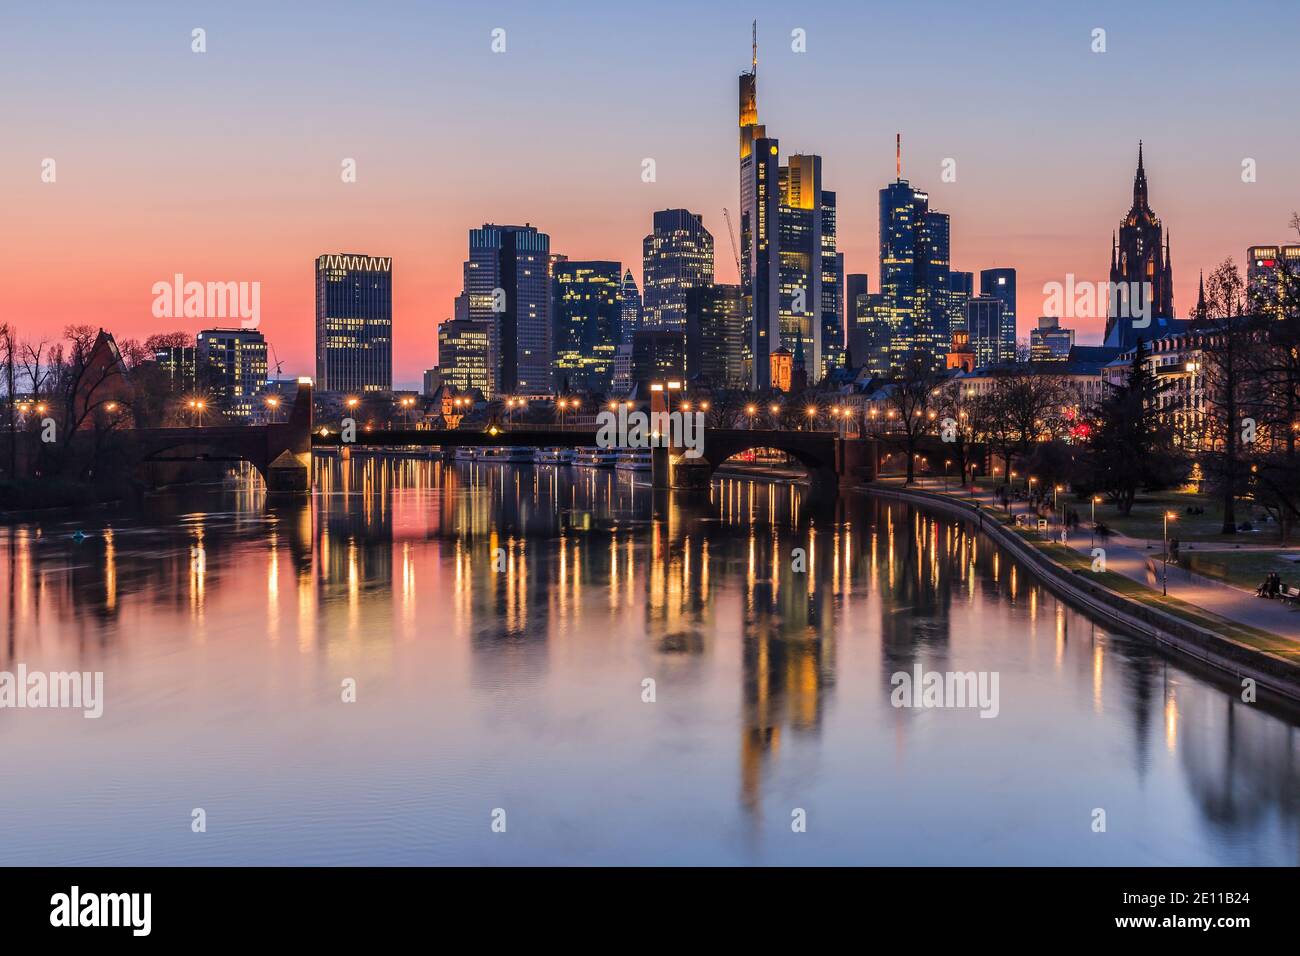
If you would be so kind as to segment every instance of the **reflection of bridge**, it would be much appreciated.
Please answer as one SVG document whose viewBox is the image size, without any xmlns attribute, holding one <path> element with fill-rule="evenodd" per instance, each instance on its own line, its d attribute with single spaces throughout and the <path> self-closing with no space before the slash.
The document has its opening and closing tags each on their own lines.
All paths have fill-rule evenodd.
<svg viewBox="0 0 1300 956">
<path fill-rule="evenodd" d="M 310 489 L 310 453 L 313 448 L 350 446 L 365 447 L 588 447 L 597 445 L 597 431 L 585 428 L 496 425 L 487 430 L 358 429 L 347 444 L 335 430 L 320 435 L 312 425 L 312 385 L 302 382 L 286 423 L 257 426 L 226 426 L 124 430 L 120 434 L 129 455 L 139 462 L 176 461 L 249 462 L 261 473 L 270 491 L 305 491 Z M 719 465 L 748 450 L 769 449 L 784 452 L 806 468 L 817 490 L 833 491 L 841 485 L 873 480 L 878 470 L 878 443 L 869 439 L 843 439 L 833 432 L 707 428 L 703 432 L 700 457 L 686 458 L 683 449 L 652 448 L 653 484 L 660 488 L 703 488 Z"/>
</svg>

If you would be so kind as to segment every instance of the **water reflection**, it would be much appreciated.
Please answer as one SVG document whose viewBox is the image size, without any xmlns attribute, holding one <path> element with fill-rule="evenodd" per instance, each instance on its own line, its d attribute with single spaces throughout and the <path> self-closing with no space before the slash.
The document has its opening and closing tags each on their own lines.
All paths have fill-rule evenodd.
<svg viewBox="0 0 1300 956">
<path fill-rule="evenodd" d="M 1300 861 L 1300 775 L 1295 717 L 1235 698 L 1232 688 L 1102 629 L 1056 600 L 1004 554 L 958 525 L 864 495 L 811 504 L 796 487 L 723 479 L 705 503 L 654 494 L 641 477 L 607 471 L 456 464 L 361 457 L 317 462 L 317 494 L 308 501 L 267 505 L 249 484 L 155 499 L 146 514 L 61 518 L 0 529 L 4 648 L 0 667 L 104 669 L 110 699 L 99 725 L 41 712 L 0 711 L 0 742 L 39 768 L 0 794 L 0 834 L 16 861 L 285 862 L 1285 863 Z M 892 674 L 923 671 L 999 671 L 1002 713 L 992 721 L 970 711 L 893 709 Z M 179 811 L 167 801 L 215 801 L 239 824 L 199 845 L 160 820 Z M 91 796 L 53 796 L 86 783 L 115 787 L 114 828 Z M 509 803 L 516 818 L 511 841 L 490 841 L 486 812 Z M 811 826 L 792 841 L 792 809 L 806 808 Z M 357 680 L 358 704 L 339 703 L 340 680 Z M 1107 808 L 1108 834 L 1091 832 L 1091 808 Z M 329 829 L 280 825 L 305 814 Z M 654 681 L 655 703 L 643 703 L 645 680 Z"/>
</svg>

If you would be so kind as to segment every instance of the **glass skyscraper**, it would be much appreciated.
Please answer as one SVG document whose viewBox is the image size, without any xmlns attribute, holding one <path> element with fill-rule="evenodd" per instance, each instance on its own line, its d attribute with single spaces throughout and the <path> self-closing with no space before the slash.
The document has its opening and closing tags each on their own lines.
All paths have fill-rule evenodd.
<svg viewBox="0 0 1300 956">
<path fill-rule="evenodd" d="M 1016 270 L 1012 268 L 993 268 L 980 271 L 980 296 L 999 298 L 1003 305 L 1001 324 L 999 331 L 999 362 L 1015 362 L 1017 339 L 1016 286 Z"/>
<path fill-rule="evenodd" d="M 929 210 L 929 196 L 900 178 L 880 191 L 880 293 L 891 308 L 900 313 L 895 321 L 906 342 L 907 362 L 917 357 L 934 369 L 943 368 L 949 340 L 949 220 L 947 215 Z"/>
<path fill-rule="evenodd" d="M 543 394 L 551 391 L 552 328 L 550 314 L 551 296 L 549 236 L 530 226 L 486 224 L 469 232 L 469 256 L 464 265 L 464 294 L 468 299 L 467 318 L 485 323 L 489 331 L 493 378 L 488 397 L 508 393 Z"/>
<path fill-rule="evenodd" d="M 701 216 L 684 209 L 669 209 L 655 212 L 653 218 L 653 232 L 643 240 L 643 297 L 644 327 L 684 331 L 686 322 L 686 296 L 688 290 L 712 285 L 714 274 L 714 247 L 712 235 L 703 227 Z"/>
<path fill-rule="evenodd" d="M 559 391 L 609 392 L 612 385 L 616 349 L 622 340 L 623 281 L 621 263 L 609 261 L 581 261 L 564 259 L 553 264 L 554 370 L 555 387 Z"/>
<path fill-rule="evenodd" d="M 316 388 L 325 391 L 345 392 L 392 391 L 392 258 L 352 254 L 325 254 L 316 259 Z"/>
<path fill-rule="evenodd" d="M 263 333 L 250 329 L 218 329 L 200 331 L 196 336 L 196 349 L 199 361 L 215 370 L 219 401 L 229 412 L 242 417 L 253 416 L 256 399 L 266 390 L 268 378 L 267 346 Z"/>
</svg>

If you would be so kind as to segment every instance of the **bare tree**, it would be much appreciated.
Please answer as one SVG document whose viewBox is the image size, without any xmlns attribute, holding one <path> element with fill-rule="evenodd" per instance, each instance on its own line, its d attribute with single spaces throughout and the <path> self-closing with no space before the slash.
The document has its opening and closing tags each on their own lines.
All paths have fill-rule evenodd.
<svg viewBox="0 0 1300 956">
<path fill-rule="evenodd" d="M 1243 452 L 1243 440 L 1254 441 L 1258 423 L 1244 412 L 1248 374 L 1247 357 L 1253 335 L 1245 316 L 1245 285 L 1235 263 L 1229 257 L 1210 274 L 1206 284 L 1206 314 L 1196 322 L 1201 338 L 1201 353 L 1205 376 L 1204 461 L 1211 484 L 1221 498 L 1223 515 L 1222 534 L 1233 534 L 1237 530 L 1235 505 L 1237 498 L 1248 492 L 1248 471 Z"/>
<path fill-rule="evenodd" d="M 939 390 L 937 377 L 931 370 L 928 362 L 923 359 L 913 359 L 906 364 L 897 380 L 886 387 L 886 402 L 895 413 L 898 426 L 903 432 L 907 454 L 907 463 L 905 484 L 911 484 L 915 478 L 915 466 L 920 440 L 926 433 L 933 433 L 936 423 Z"/>
</svg>

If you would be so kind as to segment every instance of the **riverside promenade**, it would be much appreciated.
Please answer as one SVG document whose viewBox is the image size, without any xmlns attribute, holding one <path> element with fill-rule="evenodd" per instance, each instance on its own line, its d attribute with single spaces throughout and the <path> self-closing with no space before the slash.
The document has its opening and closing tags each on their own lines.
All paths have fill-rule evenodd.
<svg viewBox="0 0 1300 956">
<path fill-rule="evenodd" d="M 1148 549 L 1142 541 L 1114 534 L 1094 542 L 1090 529 L 1074 531 L 1062 543 L 1059 517 L 1040 532 L 1037 515 L 1027 501 L 1015 501 L 1010 511 L 999 504 L 990 490 L 963 487 L 928 478 L 905 487 L 901 479 L 883 478 L 863 489 L 961 514 L 999 542 L 1020 555 L 1051 588 L 1128 630 L 1154 639 L 1237 676 L 1252 677 L 1294 701 L 1300 701 L 1300 608 L 1256 597 L 1253 592 L 1187 572 L 1172 565 L 1168 569 L 1168 596 L 1161 594 L 1161 548 Z M 1092 572 L 1094 547 L 1105 548 L 1105 573 Z M 1020 527 L 1015 524 L 1016 515 L 1025 516 Z"/>
</svg>

